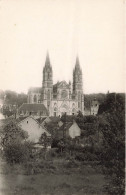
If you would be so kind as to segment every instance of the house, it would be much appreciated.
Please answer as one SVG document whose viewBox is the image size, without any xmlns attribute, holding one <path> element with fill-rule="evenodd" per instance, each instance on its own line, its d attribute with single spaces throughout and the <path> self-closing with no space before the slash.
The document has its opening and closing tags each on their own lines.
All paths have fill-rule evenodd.
<svg viewBox="0 0 126 195">
<path fill-rule="evenodd" d="M 65 123 L 73 123 L 71 122 L 75 121 L 76 117 L 75 115 L 63 115 L 58 122 L 58 126 L 60 127 Z"/>
<path fill-rule="evenodd" d="M 48 111 L 44 105 L 45 104 L 35 104 L 23 103 L 20 107 L 18 111 L 19 116 L 28 116 L 33 115 L 31 116 L 37 117 L 44 116 L 42 117 L 48 116 Z"/>
<path fill-rule="evenodd" d="M 99 107 L 99 103 L 96 99 L 95 97 L 94 99 L 91 103 L 91 115 L 97 115 Z"/>
<path fill-rule="evenodd" d="M 46 119 L 44 121 L 40 120 L 41 121 L 43 122 L 39 124 L 44 125 L 42 126 L 46 127 L 47 130 L 49 130 L 47 131 L 51 133 L 52 137 L 52 138 L 57 137 L 57 130 L 59 127 L 60 117 L 48 117 L 50 116 L 46 117 Z M 62 121 L 61 123 L 63 124 Z M 40 119 L 36 119 L 38 120 Z"/>
<path fill-rule="evenodd" d="M 81 135 L 81 130 L 75 121 L 71 122 L 65 123 L 58 129 L 58 137 L 60 138 L 69 137 L 73 139 L 73 138 L 78 137 Z"/>
<path fill-rule="evenodd" d="M 98 99 L 97 101 L 95 97 L 91 102 L 90 100 L 90 106 L 88 107 L 85 106 L 84 109 L 84 114 L 85 116 L 92 115 L 97 115 L 98 114 L 99 104 L 100 106 Z"/>
<path fill-rule="evenodd" d="M 23 118 L 19 123 L 18 121 L 18 126 L 22 128 L 24 131 L 28 132 L 29 137 L 28 139 L 33 142 L 36 143 L 40 142 L 39 141 L 40 136 L 44 133 L 46 133 L 47 137 L 51 137 L 51 135 L 46 129 L 44 126 L 40 125 L 38 121 L 31 116 L 24 118 L 23 116 Z"/>
</svg>

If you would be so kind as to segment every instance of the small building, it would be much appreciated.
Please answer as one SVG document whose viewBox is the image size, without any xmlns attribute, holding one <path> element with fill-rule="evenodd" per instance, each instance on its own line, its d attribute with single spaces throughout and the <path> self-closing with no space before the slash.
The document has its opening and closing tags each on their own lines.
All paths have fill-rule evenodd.
<svg viewBox="0 0 126 195">
<path fill-rule="evenodd" d="M 46 107 L 45 108 L 44 104 L 35 104 L 23 103 L 20 107 L 18 111 L 19 116 L 31 116 L 29 115 L 36 117 L 37 117 L 44 116 L 42 117 L 48 116 L 48 111 Z"/>
<path fill-rule="evenodd" d="M 59 128 L 58 133 L 58 137 L 60 138 L 69 137 L 73 139 L 76 137 L 80 137 L 81 133 L 81 130 L 75 121 L 71 122 L 65 123 Z"/>
<path fill-rule="evenodd" d="M 51 137 L 51 135 L 44 126 L 40 125 L 40 123 L 35 119 L 31 116 L 24 118 L 19 122 L 18 121 L 18 126 L 22 128 L 24 131 L 28 132 L 29 140 L 30 141 L 35 142 L 33 143 L 38 143 L 39 141 L 40 136 L 44 133 L 46 133 L 47 137 Z"/>
<path fill-rule="evenodd" d="M 97 115 L 99 107 L 99 103 L 96 99 L 95 97 L 94 99 L 91 103 L 91 115 Z"/>
</svg>

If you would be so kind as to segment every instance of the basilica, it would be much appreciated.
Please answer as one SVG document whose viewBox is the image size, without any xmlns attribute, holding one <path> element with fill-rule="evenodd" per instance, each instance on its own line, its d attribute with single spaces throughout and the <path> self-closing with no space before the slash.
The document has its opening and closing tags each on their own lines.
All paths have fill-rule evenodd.
<svg viewBox="0 0 126 195">
<path fill-rule="evenodd" d="M 46 108 L 48 110 L 49 116 L 60 116 L 64 114 L 65 113 L 69 115 L 76 114 L 80 110 L 83 114 L 84 112 L 84 99 L 83 88 L 82 71 L 80 66 L 78 56 L 76 59 L 75 67 L 73 71 L 73 81 L 71 85 L 71 82 L 67 83 L 66 81 L 62 81 L 58 82 L 55 84 L 53 84 L 53 70 L 52 66 L 50 62 L 49 54 L 47 53 L 46 59 L 45 61 L 45 65 L 43 69 L 42 87 L 40 87 L 30 88 L 28 92 L 28 104 L 43 104 Z"/>
</svg>

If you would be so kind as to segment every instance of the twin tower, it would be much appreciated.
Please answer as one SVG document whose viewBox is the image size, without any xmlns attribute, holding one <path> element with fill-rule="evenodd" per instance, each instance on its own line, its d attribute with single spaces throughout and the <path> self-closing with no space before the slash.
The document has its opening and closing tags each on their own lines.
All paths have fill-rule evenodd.
<svg viewBox="0 0 126 195">
<path fill-rule="evenodd" d="M 50 62 L 49 54 L 47 53 L 46 59 L 45 61 L 45 65 L 43 69 L 43 76 L 42 87 L 38 88 L 30 88 L 28 94 L 28 103 L 37 104 L 35 103 L 40 103 L 44 104 L 48 111 L 50 116 L 60 116 L 66 113 L 69 115 L 76 114 L 80 110 L 83 114 L 84 112 L 84 102 L 83 87 L 82 74 L 82 70 L 80 67 L 78 56 L 76 59 L 75 67 L 73 71 L 73 82 L 71 86 L 71 82 L 67 83 L 66 81 L 57 82 L 56 84 L 53 84 L 53 73 L 52 66 Z"/>
</svg>

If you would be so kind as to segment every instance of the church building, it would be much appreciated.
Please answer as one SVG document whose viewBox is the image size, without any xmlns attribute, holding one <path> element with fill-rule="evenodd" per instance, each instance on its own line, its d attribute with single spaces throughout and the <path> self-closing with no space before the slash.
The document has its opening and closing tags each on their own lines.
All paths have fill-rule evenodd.
<svg viewBox="0 0 126 195">
<path fill-rule="evenodd" d="M 76 59 L 75 67 L 73 71 L 73 81 L 72 85 L 71 82 L 67 83 L 66 81 L 62 81 L 58 82 L 55 84 L 53 84 L 53 71 L 52 66 L 50 62 L 49 54 L 47 53 L 44 69 L 43 67 L 43 74 L 42 87 L 40 87 L 30 88 L 28 92 L 28 103 L 31 104 L 44 104 L 44 105 L 47 109 L 49 113 L 49 116 L 60 116 L 64 114 L 65 113 L 69 115 L 76 114 L 80 110 L 84 115 L 84 102 L 83 85 L 82 74 L 82 70 L 80 66 L 78 56 Z"/>
</svg>

